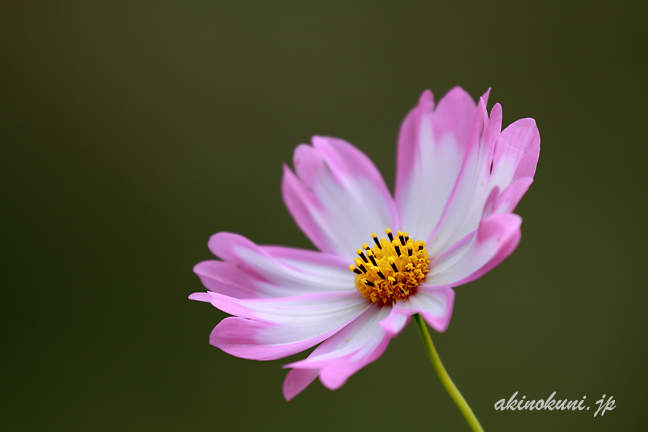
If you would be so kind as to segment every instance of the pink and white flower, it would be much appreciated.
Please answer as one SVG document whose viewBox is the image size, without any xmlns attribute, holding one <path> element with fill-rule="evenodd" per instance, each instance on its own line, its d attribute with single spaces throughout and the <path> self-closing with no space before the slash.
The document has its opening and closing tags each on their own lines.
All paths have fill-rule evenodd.
<svg viewBox="0 0 648 432">
<path fill-rule="evenodd" d="M 285 166 L 282 184 L 283 198 L 294 220 L 320 251 L 313 251 L 277 246 L 260 246 L 237 234 L 221 232 L 211 237 L 208 248 L 221 260 L 200 262 L 194 269 L 209 292 L 191 294 L 190 299 L 207 302 L 232 316 L 221 321 L 210 334 L 211 344 L 234 356 L 256 360 L 271 360 L 286 357 L 320 344 L 307 358 L 291 364 L 282 389 L 285 399 L 292 399 L 318 377 L 325 387 L 334 390 L 344 385 L 351 375 L 381 356 L 391 339 L 401 332 L 416 312 L 437 332 L 446 331 L 452 314 L 455 295 L 453 287 L 475 280 L 499 264 L 517 247 L 521 236 L 521 218 L 512 212 L 532 182 L 539 156 L 540 138 L 534 119 L 521 119 L 501 131 L 502 109 L 497 103 L 488 115 L 486 108 L 488 92 L 477 103 L 461 88 L 454 88 L 434 107 L 432 92 L 424 91 L 417 106 L 405 117 L 398 139 L 395 190 L 393 198 L 376 167 L 367 156 L 346 141 L 331 137 L 313 136 L 312 145 L 302 144 L 295 149 L 293 162 L 295 173 Z"/>
</svg>

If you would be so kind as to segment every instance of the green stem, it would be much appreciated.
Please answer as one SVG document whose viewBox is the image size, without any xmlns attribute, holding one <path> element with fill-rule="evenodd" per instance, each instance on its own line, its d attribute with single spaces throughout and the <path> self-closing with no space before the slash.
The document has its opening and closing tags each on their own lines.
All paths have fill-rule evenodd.
<svg viewBox="0 0 648 432">
<path fill-rule="evenodd" d="M 454 384 L 444 368 L 440 359 L 435 349 L 423 318 L 418 314 L 414 314 L 414 318 L 429 358 L 442 383 L 464 416 L 471 429 L 475 432 L 483 432 L 482 428 L 470 407 L 462 396 L 457 388 Z"/>
</svg>

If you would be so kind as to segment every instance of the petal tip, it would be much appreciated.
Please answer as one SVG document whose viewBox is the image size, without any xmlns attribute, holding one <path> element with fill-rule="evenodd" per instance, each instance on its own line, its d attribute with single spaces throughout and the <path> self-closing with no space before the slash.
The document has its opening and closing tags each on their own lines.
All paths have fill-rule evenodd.
<svg viewBox="0 0 648 432">
<path fill-rule="evenodd" d="M 289 402 L 313 382 L 319 373 L 319 369 L 292 369 L 287 373 L 282 386 L 282 393 L 285 400 Z"/>
<path fill-rule="evenodd" d="M 189 295 L 187 299 L 192 300 L 204 302 L 211 302 L 212 297 L 208 294 L 210 293 L 202 292 L 197 292 Z"/>
<path fill-rule="evenodd" d="M 434 97 L 432 92 L 428 89 L 427 89 L 425 90 L 424 90 L 419 99 L 418 106 L 422 108 L 427 111 L 431 111 L 434 105 Z"/>
</svg>

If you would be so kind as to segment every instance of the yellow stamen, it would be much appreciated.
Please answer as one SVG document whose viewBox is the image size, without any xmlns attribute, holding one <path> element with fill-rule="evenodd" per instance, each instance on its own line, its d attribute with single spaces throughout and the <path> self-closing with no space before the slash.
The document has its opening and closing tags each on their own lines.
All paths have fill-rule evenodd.
<svg viewBox="0 0 648 432">
<path fill-rule="evenodd" d="M 428 267 L 430 260 L 423 241 L 409 239 L 409 233 L 398 231 L 394 237 L 390 229 L 386 229 L 385 233 L 390 239 L 382 238 L 378 239 L 376 234 L 372 232 L 372 237 L 376 246 L 370 248 L 366 243 L 362 245 L 362 249 L 357 250 L 359 257 L 354 260 L 354 265 L 350 265 L 350 271 L 356 273 L 355 283 L 358 290 L 368 301 L 390 306 L 400 300 L 404 300 L 416 292 L 416 288 L 423 280 L 429 271 Z"/>
</svg>

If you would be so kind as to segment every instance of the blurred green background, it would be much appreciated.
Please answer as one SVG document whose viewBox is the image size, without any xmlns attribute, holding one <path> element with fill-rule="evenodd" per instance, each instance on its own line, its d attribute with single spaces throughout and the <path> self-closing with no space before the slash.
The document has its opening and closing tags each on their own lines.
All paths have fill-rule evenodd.
<svg viewBox="0 0 648 432">
<path fill-rule="evenodd" d="M 453 86 L 461 85 L 476 98 L 492 86 L 491 101 L 503 104 L 505 125 L 525 116 L 537 119 L 543 145 L 535 183 L 516 210 L 524 218 L 522 243 L 510 258 L 482 279 L 457 289 L 456 309 L 448 332 L 432 335 L 445 365 L 487 431 L 638 431 L 648 421 L 647 398 L 646 198 L 647 8 L 638 2 L 545 1 L 541 2 L 238 2 L 23 2 L 0 4 L 0 128 L 2 211 L 0 429 L 10 431 L 431 430 L 469 430 L 464 420 L 434 374 L 413 325 L 392 342 L 384 357 L 356 374 L 342 389 L 331 393 L 316 382 L 289 404 L 280 396 L 286 361 L 256 362 L 230 357 L 207 343 L 210 331 L 225 315 L 208 305 L 187 300 L 189 293 L 203 290 L 191 267 L 211 256 L 205 244 L 211 234 L 223 230 L 241 233 L 258 243 L 312 247 L 285 210 L 280 193 L 281 164 L 291 161 L 293 148 L 318 133 L 346 138 L 368 154 L 392 186 L 396 137 L 400 122 L 424 89 L 430 88 L 438 99 Z M 517 391 L 529 399 L 586 397 L 591 411 L 498 412 L 492 406 Z M 618 408 L 594 419 L 595 402 L 604 394 L 614 396 Z"/>
</svg>

